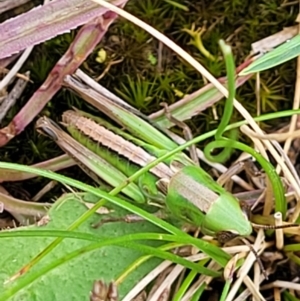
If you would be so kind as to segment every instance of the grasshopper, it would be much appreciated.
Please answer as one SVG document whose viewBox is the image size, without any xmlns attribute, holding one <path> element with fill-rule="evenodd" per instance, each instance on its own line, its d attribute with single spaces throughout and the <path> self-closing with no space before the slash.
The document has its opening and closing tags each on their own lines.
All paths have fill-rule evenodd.
<svg viewBox="0 0 300 301">
<path fill-rule="evenodd" d="M 201 231 L 205 234 L 216 236 L 221 240 L 236 236 L 249 236 L 253 230 L 246 211 L 236 198 L 213 180 L 208 174 L 183 153 L 179 153 L 153 167 L 134 184 L 138 185 L 144 193 L 146 199 L 154 199 L 165 202 L 166 206 L 172 215 L 193 225 L 201 227 Z M 92 88 L 69 84 L 70 87 L 91 104 L 103 112 L 129 132 L 125 132 L 113 126 L 103 119 L 80 112 L 68 111 L 63 114 L 62 121 L 72 136 L 91 150 L 97 152 L 100 157 L 121 173 L 123 177 L 130 176 L 138 169 L 147 165 L 166 152 L 177 147 L 178 145 L 141 115 L 137 110 L 133 111 L 125 104 L 108 97 L 109 93 L 105 92 L 106 97 L 101 96 Z M 243 150 L 247 149 L 264 167 L 276 190 L 276 209 L 286 215 L 286 203 L 283 197 L 283 186 L 273 167 L 263 158 L 250 148 L 240 143 L 223 137 L 223 132 L 231 117 L 235 92 L 235 67 L 231 48 L 221 40 L 220 45 L 226 64 L 229 92 L 221 122 L 216 132 L 215 140 L 220 140 L 210 143 L 213 148 L 222 146 L 226 148 L 219 158 L 227 156 L 230 148 L 230 143 Z M 52 125 L 45 118 L 38 121 L 37 127 L 39 131 L 49 135 L 64 149 L 69 153 L 62 145 L 63 141 L 59 139 L 58 128 Z M 106 172 L 100 172 L 99 176 L 107 180 Z M 206 152 L 206 156 L 210 158 L 210 152 Z M 113 185 L 112 181 L 108 183 Z"/>
<path fill-rule="evenodd" d="M 239 200 L 214 181 L 212 177 L 201 168 L 197 166 L 183 152 L 154 167 L 136 183 L 140 187 L 147 199 L 163 199 L 169 212 L 175 217 L 192 225 L 201 227 L 201 231 L 205 234 L 218 237 L 221 242 L 236 236 L 249 236 L 253 229 L 245 210 L 240 206 Z M 66 111 L 62 117 L 62 123 L 73 137 L 86 147 L 96 153 L 103 159 L 116 168 L 127 177 L 134 173 L 137 169 L 146 165 L 166 150 L 152 145 L 113 126 L 102 119 L 79 111 Z M 66 151 L 62 144 L 59 127 L 54 125 L 48 118 L 44 117 L 37 122 L 38 131 L 50 136 Z M 105 173 L 99 176 L 105 178 Z"/>
</svg>

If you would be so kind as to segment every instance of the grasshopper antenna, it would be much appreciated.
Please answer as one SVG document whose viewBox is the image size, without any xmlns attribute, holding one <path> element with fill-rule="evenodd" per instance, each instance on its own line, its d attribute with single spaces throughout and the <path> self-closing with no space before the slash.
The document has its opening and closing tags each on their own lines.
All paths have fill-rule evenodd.
<svg viewBox="0 0 300 301">
<path fill-rule="evenodd" d="M 295 224 L 291 223 L 290 224 L 274 225 L 263 225 L 259 224 L 251 223 L 254 228 L 260 229 L 271 230 L 282 229 L 287 228 L 298 227 L 300 226 L 299 224 Z"/>
<path fill-rule="evenodd" d="M 266 280 L 268 280 L 268 276 L 266 271 L 258 254 L 251 244 L 245 239 L 244 238 L 240 238 L 242 242 L 243 242 L 248 246 L 249 246 L 250 249 L 253 253 L 256 258 L 257 263 L 258 263 L 262 273 L 264 276 Z"/>
</svg>

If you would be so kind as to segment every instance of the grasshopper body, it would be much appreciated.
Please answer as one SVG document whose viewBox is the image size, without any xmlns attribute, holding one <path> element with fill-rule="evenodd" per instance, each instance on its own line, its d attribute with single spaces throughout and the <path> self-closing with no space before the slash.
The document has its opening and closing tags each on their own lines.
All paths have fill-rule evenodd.
<svg viewBox="0 0 300 301">
<path fill-rule="evenodd" d="M 182 167 L 178 172 L 174 172 L 170 166 L 166 163 L 161 163 L 151 170 L 151 180 L 149 177 L 141 185 L 149 184 L 148 191 L 152 184 L 156 182 L 164 195 L 165 201 L 168 209 L 174 216 L 193 225 L 201 227 L 201 231 L 205 234 L 213 236 L 222 233 L 228 233 L 234 236 L 246 236 L 251 234 L 252 230 L 251 224 L 246 216 L 243 212 L 237 199 L 218 184 L 202 169 L 194 165 L 188 160 L 183 160 Z M 98 154 L 117 168 L 128 177 L 136 171 L 130 169 L 130 164 L 145 166 L 156 158 L 149 154 L 140 146 L 138 146 L 132 142 L 139 143 L 137 138 L 129 137 L 124 138 L 111 132 L 113 126 L 109 130 L 77 112 L 67 111 L 63 116 L 63 122 L 75 139 L 79 132 L 97 143 L 106 149 Z M 128 162 L 115 157 L 117 152 L 117 156 L 127 158 Z M 87 143 L 82 140 L 86 147 L 90 148 L 92 143 Z M 152 185 L 151 193 L 156 193 Z M 116 154 L 108 154 L 110 150 Z M 165 183 L 162 187 L 159 182 Z"/>
</svg>

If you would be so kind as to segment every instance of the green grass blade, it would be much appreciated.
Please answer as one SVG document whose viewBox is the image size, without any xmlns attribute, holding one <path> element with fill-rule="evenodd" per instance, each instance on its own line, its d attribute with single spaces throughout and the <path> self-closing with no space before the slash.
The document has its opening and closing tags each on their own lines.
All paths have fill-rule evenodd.
<svg viewBox="0 0 300 301">
<path fill-rule="evenodd" d="M 178 120 L 183 121 L 190 120 L 193 116 L 197 115 L 201 112 L 212 106 L 225 97 L 217 88 L 211 84 L 207 84 L 207 85 L 192 94 L 187 96 L 174 104 L 169 106 L 169 109 L 172 116 Z M 163 111 L 159 111 L 148 116 L 162 128 L 172 128 L 173 124 L 166 116 Z M 236 87 L 239 87 L 245 83 L 252 75 L 249 75 L 245 77 L 238 77 L 235 82 Z"/>
<path fill-rule="evenodd" d="M 203 283 L 195 293 L 192 297 L 190 301 L 197 301 L 201 300 L 201 296 L 206 288 L 207 284 L 205 283 Z"/>
<path fill-rule="evenodd" d="M 287 42 L 272 50 L 256 60 L 251 64 L 239 73 L 239 76 L 243 76 L 252 73 L 260 72 L 271 68 L 277 66 L 294 58 L 300 55 L 300 35 L 297 35 Z"/>
<path fill-rule="evenodd" d="M 300 301 L 300 299 L 291 294 L 287 291 L 284 291 L 283 294 L 284 301 Z"/>
<path fill-rule="evenodd" d="M 173 301 L 181 301 L 184 296 L 184 295 L 190 286 L 197 276 L 197 274 L 195 271 L 191 270 L 187 276 L 184 279 L 178 290 L 173 298 Z M 208 261 L 207 259 L 203 260 L 202 260 L 197 264 L 201 265 L 205 265 Z"/>
</svg>

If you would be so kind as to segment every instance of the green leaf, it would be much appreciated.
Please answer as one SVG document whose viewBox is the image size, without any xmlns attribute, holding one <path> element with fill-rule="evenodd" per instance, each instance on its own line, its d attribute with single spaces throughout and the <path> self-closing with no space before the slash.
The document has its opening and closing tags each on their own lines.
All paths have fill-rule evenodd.
<svg viewBox="0 0 300 301">
<path fill-rule="evenodd" d="M 289 41 L 272 50 L 256 60 L 246 68 L 242 70 L 239 74 L 239 76 L 243 76 L 252 73 L 260 72 L 271 68 L 277 66 L 294 58 L 300 55 L 300 35 L 297 35 Z"/>
<path fill-rule="evenodd" d="M 108 282 L 116 278 L 134 261 L 145 254 L 131 248 L 126 248 L 114 245 L 101 247 L 90 252 L 80 253 L 76 257 L 57 266 L 34 281 L 31 280 L 33 276 L 59 258 L 77 250 L 91 245 L 90 239 L 92 235 L 98 238 L 98 243 L 108 238 L 120 237 L 125 235 L 146 232 L 160 232 L 159 228 L 148 222 L 140 222 L 138 227 L 134 224 L 116 222 L 108 223 L 97 229 L 92 228 L 91 224 L 98 222 L 100 215 L 94 213 L 94 216 L 79 227 L 78 231 L 82 234 L 86 233 L 88 240 L 72 238 L 67 238 L 46 257 L 21 277 L 10 283 L 2 284 L 6 281 L 55 239 L 41 236 L 31 237 L 13 237 L 1 238 L 0 250 L 1 254 L 0 263 L 1 268 L 0 277 L 0 300 L 8 300 L 12 295 L 14 300 L 58 300 L 87 300 L 94 280 L 102 279 Z M 51 220 L 47 225 L 41 227 L 33 226 L 20 228 L 17 230 L 58 230 L 65 229 L 77 218 L 84 213 L 87 209 L 83 203 L 71 195 L 65 195 L 53 206 L 49 213 Z M 125 295 L 138 280 L 154 268 L 162 259 L 152 258 L 141 265 L 122 282 L 119 288 L 120 297 Z M 157 247 L 163 242 L 151 241 L 147 240 L 147 243 L 143 242 L 144 245 Z M 115 211 L 118 215 L 126 213 L 116 206 Z"/>
</svg>

